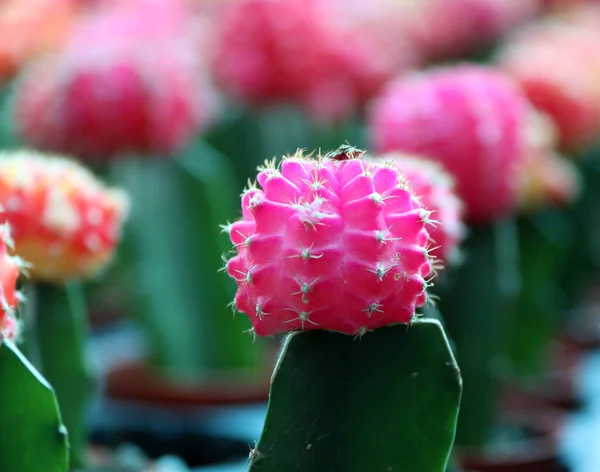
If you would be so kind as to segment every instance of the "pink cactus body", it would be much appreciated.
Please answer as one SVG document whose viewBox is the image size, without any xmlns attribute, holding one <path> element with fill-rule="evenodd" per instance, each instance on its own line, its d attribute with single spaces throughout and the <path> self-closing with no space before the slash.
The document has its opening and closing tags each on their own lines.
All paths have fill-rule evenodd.
<svg viewBox="0 0 600 472">
<path fill-rule="evenodd" d="M 372 143 L 377 152 L 397 151 L 419 154 L 440 162 L 455 178 L 459 195 L 466 207 L 466 218 L 472 222 L 486 222 L 510 213 L 516 205 L 518 191 L 516 182 L 520 164 L 523 159 L 524 138 L 522 130 L 528 115 L 528 104 L 521 92 L 510 80 L 495 70 L 476 66 L 461 65 L 446 67 L 400 79 L 389 84 L 375 101 L 369 117 Z"/>
<path fill-rule="evenodd" d="M 255 333 L 261 336 L 294 330 L 323 329 L 358 335 L 385 325 L 410 322 L 417 307 L 425 303 L 427 282 L 431 269 L 431 258 L 428 253 L 429 235 L 426 229 L 429 213 L 423 209 L 392 166 L 369 162 L 360 158 L 361 152 L 348 150 L 336 153 L 339 160 L 325 156 L 317 159 L 306 158 L 300 152 L 283 160 L 278 170 L 272 161 L 258 173 L 258 182 L 262 188 L 251 187 L 242 194 L 243 218 L 226 227 L 238 253 L 227 262 L 227 272 L 237 280 L 238 289 L 235 299 L 236 308 L 249 316 Z"/>
<path fill-rule="evenodd" d="M 535 107 L 551 116 L 558 127 L 561 147 L 568 150 L 579 149 L 591 144 L 597 137 L 600 131 L 600 59 L 600 20 L 594 28 L 563 22 L 549 21 L 535 24 L 522 31 L 500 50 L 497 61 L 500 67 L 520 84 Z"/>
<path fill-rule="evenodd" d="M 219 82 L 226 91 L 238 99 L 256 105 L 280 101 L 289 101 L 302 105 L 314 118 L 327 121 L 341 119 L 354 112 L 379 89 L 394 72 L 409 66 L 412 60 L 405 58 L 406 49 L 394 56 L 368 28 L 355 28 L 357 22 L 344 20 L 342 13 L 332 0 L 241 0 L 230 4 L 219 18 L 217 50 L 214 59 L 214 66 Z"/>
<path fill-rule="evenodd" d="M 207 120 L 210 114 L 209 100 L 204 100 L 203 92 L 208 98 L 201 66 L 194 58 L 193 47 L 175 34 L 179 18 L 174 10 L 172 16 L 150 7 L 146 15 L 125 8 L 94 15 L 75 32 L 73 41 L 59 54 L 39 63 L 26 73 L 17 87 L 15 113 L 18 130 L 25 140 L 41 149 L 92 159 L 105 159 L 128 153 L 163 155 L 172 153 L 184 145 Z"/>
<path fill-rule="evenodd" d="M 465 227 L 463 223 L 463 206 L 456 194 L 454 180 L 439 163 L 414 156 L 395 152 L 382 155 L 377 160 L 390 160 L 408 182 L 413 193 L 417 195 L 424 209 L 432 212 L 432 218 L 436 222 L 427 228 L 433 247 L 430 252 L 440 264 L 451 264 L 457 261 L 459 254 L 458 247 L 465 235 Z"/>
</svg>

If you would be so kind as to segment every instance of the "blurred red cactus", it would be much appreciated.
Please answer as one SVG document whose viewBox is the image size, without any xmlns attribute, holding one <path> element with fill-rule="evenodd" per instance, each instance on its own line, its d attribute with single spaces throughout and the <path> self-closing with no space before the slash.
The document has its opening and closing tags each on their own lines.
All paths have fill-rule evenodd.
<svg viewBox="0 0 600 472">
<path fill-rule="evenodd" d="M 217 76 L 224 89 L 239 99 L 255 104 L 283 100 L 289 100 L 302 104 L 314 118 L 324 120 L 341 120 L 360 108 L 392 74 L 413 64 L 414 56 L 398 40 L 392 52 L 389 41 L 383 42 L 383 35 L 359 22 L 351 9 L 346 9 L 346 3 L 333 0 L 241 0 L 228 6 L 220 17 L 218 31 L 218 45 L 214 63 Z"/>
<path fill-rule="evenodd" d="M 196 43 L 188 36 L 178 33 L 186 14 L 176 5 L 146 1 L 143 15 L 135 8 L 117 8 L 94 14 L 77 28 L 71 41 L 60 54 L 40 62 L 24 75 L 16 91 L 16 121 L 21 135 L 30 143 L 42 149 L 94 159 L 105 159 L 128 153 L 163 155 L 175 152 L 202 126 L 207 123 L 213 112 L 213 96 L 207 76 L 195 50 Z"/>
</svg>

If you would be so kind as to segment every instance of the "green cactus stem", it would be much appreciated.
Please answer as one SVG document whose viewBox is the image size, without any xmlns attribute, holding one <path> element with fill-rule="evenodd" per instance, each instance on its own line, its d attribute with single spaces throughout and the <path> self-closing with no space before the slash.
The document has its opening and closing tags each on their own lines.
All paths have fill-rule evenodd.
<svg viewBox="0 0 600 472">
<path fill-rule="evenodd" d="M 68 442 L 66 430 L 62 423 L 61 416 L 53 389 L 11 342 L 5 341 L 0 347 L 0 470 L 8 472 L 66 472 L 68 467 Z"/>
<path fill-rule="evenodd" d="M 135 294 L 131 307 L 149 333 L 152 347 L 151 361 L 162 373 L 175 380 L 192 378 L 209 380 L 216 375 L 253 372 L 264 365 L 260 341 L 253 345 L 253 337 L 243 333 L 251 325 L 242 317 L 234 318 L 232 309 L 227 307 L 235 295 L 235 284 L 217 272 L 224 266 L 222 255 L 230 249 L 227 235 L 219 233 L 219 224 L 235 219 L 239 206 L 238 188 L 226 158 L 201 141 L 197 141 L 177 159 L 149 159 L 129 157 L 116 161 L 112 170 L 113 179 L 130 193 L 132 204 L 131 215 L 125 229 L 125 243 L 131 263 Z"/>
<path fill-rule="evenodd" d="M 87 450 L 87 436 L 85 426 L 85 419 L 87 402 L 92 389 L 92 377 L 85 358 L 85 343 L 88 332 L 86 306 L 80 282 L 71 281 L 63 285 L 55 285 L 36 283 L 29 286 L 27 292 L 28 302 L 25 306 L 29 312 L 27 318 L 35 320 L 32 331 L 24 333 L 35 346 L 39 358 L 35 361 L 39 370 L 53 387 L 59 402 L 63 420 L 69 434 L 70 452 L 70 470 L 76 470 L 83 467 Z"/>
<path fill-rule="evenodd" d="M 581 301 L 582 297 L 593 283 L 595 275 L 600 268 L 600 214 L 597 210 L 600 199 L 600 145 L 574 162 L 578 166 L 582 180 L 582 193 L 574 204 L 570 206 L 566 213 L 572 225 L 572 237 L 571 247 L 568 257 L 569 263 L 563 272 L 560 284 L 567 296 L 568 308 L 573 308 Z"/>
<path fill-rule="evenodd" d="M 418 319 L 411 324 L 380 328 L 359 338 L 326 331 L 297 332 L 287 335 L 272 377 L 269 404 L 262 436 L 250 454 L 249 472 L 279 472 L 286 471 L 313 472 L 319 470 L 335 472 L 391 471 L 414 472 L 444 472 L 451 453 L 461 395 L 461 375 L 441 325 L 437 320 Z"/>
<path fill-rule="evenodd" d="M 248 179 L 256 178 L 256 167 L 263 164 L 265 158 L 292 154 L 298 149 L 336 149 L 340 143 L 350 142 L 362 149 L 366 148 L 367 140 L 366 131 L 358 116 L 341 123 L 317 123 L 298 107 L 290 104 L 276 104 L 257 110 L 230 109 L 227 117 L 206 135 L 205 139 L 219 151 L 231 157 L 238 182 L 238 188 L 244 187 Z"/>
<path fill-rule="evenodd" d="M 548 359 L 550 342 L 559 329 L 563 313 L 566 309 L 566 298 L 560 286 L 560 275 L 568 264 L 567 255 L 572 236 L 570 222 L 561 210 L 547 209 L 534 214 L 521 217 L 518 222 L 520 254 L 520 268 L 522 279 L 521 292 L 517 306 L 513 313 L 510 347 L 512 373 L 520 382 L 535 383 L 544 368 Z"/>
<path fill-rule="evenodd" d="M 509 364 L 508 351 L 512 318 L 520 288 L 520 281 L 518 261 L 518 239 L 515 222 L 511 217 L 488 225 L 472 227 L 463 247 L 466 260 L 463 264 L 444 275 L 444 283 L 439 285 L 439 298 L 438 307 L 443 315 L 446 329 L 454 348 L 464 381 L 463 399 L 457 430 L 456 443 L 464 447 L 481 448 L 487 441 L 489 432 L 495 421 L 495 409 L 500 380 Z"/>
</svg>

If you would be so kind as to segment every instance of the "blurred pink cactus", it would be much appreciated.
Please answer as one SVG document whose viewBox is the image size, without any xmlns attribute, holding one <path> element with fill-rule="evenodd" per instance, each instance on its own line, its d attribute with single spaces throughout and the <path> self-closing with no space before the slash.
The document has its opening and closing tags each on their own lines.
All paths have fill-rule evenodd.
<svg viewBox="0 0 600 472">
<path fill-rule="evenodd" d="M 466 218 L 473 222 L 486 222 L 510 213 L 516 206 L 518 194 L 517 176 L 525 154 L 526 144 L 523 131 L 527 121 L 529 104 L 520 90 L 512 81 L 495 69 L 469 65 L 460 65 L 441 68 L 402 78 L 389 84 L 375 101 L 371 110 L 369 121 L 372 144 L 377 152 L 397 151 L 419 154 L 440 162 L 456 179 L 458 193 L 466 206 Z"/>
</svg>

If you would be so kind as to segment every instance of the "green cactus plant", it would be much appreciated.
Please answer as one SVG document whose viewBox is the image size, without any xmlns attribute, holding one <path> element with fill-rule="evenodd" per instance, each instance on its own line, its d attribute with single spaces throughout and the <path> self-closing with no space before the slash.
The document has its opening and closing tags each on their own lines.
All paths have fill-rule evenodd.
<svg viewBox="0 0 600 472">
<path fill-rule="evenodd" d="M 84 466 L 87 449 L 87 437 L 85 421 L 87 402 L 92 390 L 93 382 L 91 373 L 85 358 L 85 343 L 88 332 L 87 321 L 87 310 L 80 282 L 73 281 L 62 285 L 54 285 L 42 283 L 32 283 L 27 291 L 28 302 L 25 306 L 27 320 L 32 321 L 25 346 L 31 350 L 30 359 L 53 387 L 59 402 L 65 427 L 69 433 L 70 451 L 70 469 L 76 470 Z"/>
<path fill-rule="evenodd" d="M 284 342 L 272 379 L 269 404 L 264 428 L 260 439 L 250 454 L 249 472 L 280 472 L 284 470 L 311 471 L 320 470 L 354 472 L 373 470 L 413 472 L 442 472 L 446 470 L 453 442 L 460 401 L 462 384 L 459 370 L 441 325 L 437 320 L 418 319 L 410 324 L 380 328 L 357 339 L 340 333 L 320 331 L 290 333 Z"/>
<path fill-rule="evenodd" d="M 61 416 L 53 389 L 11 342 L 5 341 L 0 346 L 0 419 L 0 470 L 19 472 L 66 472 L 68 467 L 68 441 L 66 429 L 62 423 Z"/>
<path fill-rule="evenodd" d="M 522 288 L 516 308 L 512 313 L 514 317 L 512 322 L 513 328 L 510 343 L 511 372 L 520 382 L 535 383 L 546 366 L 549 354 L 549 345 L 560 326 L 562 315 L 566 308 L 566 298 L 559 283 L 560 274 L 567 264 L 568 251 L 572 237 L 572 229 L 569 221 L 561 209 L 547 209 L 531 215 L 520 217 L 518 224 Z"/>
<path fill-rule="evenodd" d="M 509 364 L 508 349 L 513 315 L 520 289 L 520 278 L 518 262 L 518 238 L 514 219 L 510 217 L 487 225 L 472 227 L 463 247 L 466 262 L 444 275 L 443 283 L 437 285 L 440 298 L 438 306 L 444 318 L 444 323 L 456 354 L 465 383 L 462 405 L 458 423 L 456 441 L 460 446 L 472 448 L 484 447 L 496 418 L 496 406 L 500 382 Z"/>
</svg>

